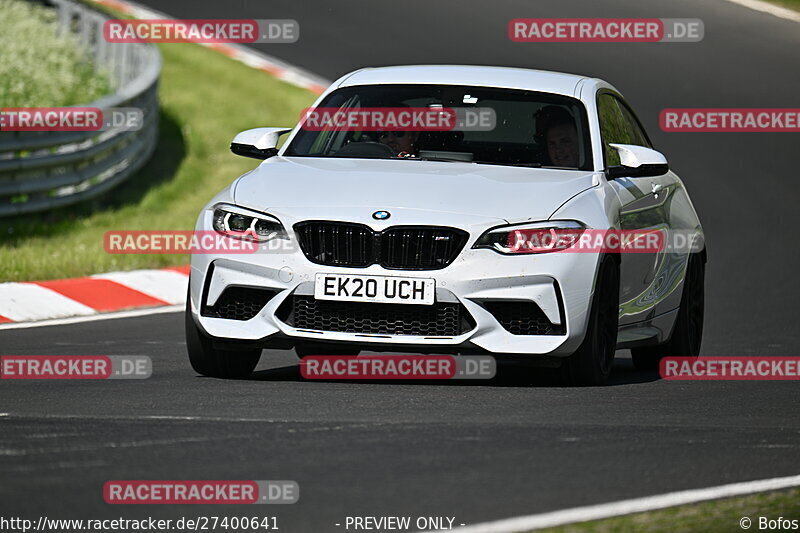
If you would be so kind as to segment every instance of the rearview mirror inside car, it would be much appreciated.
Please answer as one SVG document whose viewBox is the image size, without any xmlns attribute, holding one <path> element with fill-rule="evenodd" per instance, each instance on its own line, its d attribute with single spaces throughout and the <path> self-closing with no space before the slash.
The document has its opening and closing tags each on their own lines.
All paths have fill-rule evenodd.
<svg viewBox="0 0 800 533">
<path fill-rule="evenodd" d="M 278 154 L 277 146 L 280 136 L 292 130 L 292 128 L 285 128 L 267 127 L 265 128 L 257 128 L 243 131 L 236 135 L 231 144 L 230 149 L 234 154 L 263 160 Z"/>
<path fill-rule="evenodd" d="M 621 177 L 642 177 L 663 175 L 669 171 L 669 167 L 665 156 L 656 150 L 636 145 L 616 144 L 608 144 L 617 151 L 620 157 L 621 165 L 609 166 L 606 170 L 606 175 L 608 179 L 613 179 Z"/>
</svg>

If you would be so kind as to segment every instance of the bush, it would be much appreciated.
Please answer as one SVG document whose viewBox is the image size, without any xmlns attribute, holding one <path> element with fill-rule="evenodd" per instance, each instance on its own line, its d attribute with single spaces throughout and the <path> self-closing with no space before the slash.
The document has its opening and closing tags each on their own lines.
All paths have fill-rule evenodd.
<svg viewBox="0 0 800 533">
<path fill-rule="evenodd" d="M 108 75 L 96 70 L 74 35 L 57 36 L 57 15 L 55 10 L 22 0 L 0 0 L 0 107 L 27 107 L 44 106 L 51 107 L 87 104 L 112 91 Z"/>
</svg>

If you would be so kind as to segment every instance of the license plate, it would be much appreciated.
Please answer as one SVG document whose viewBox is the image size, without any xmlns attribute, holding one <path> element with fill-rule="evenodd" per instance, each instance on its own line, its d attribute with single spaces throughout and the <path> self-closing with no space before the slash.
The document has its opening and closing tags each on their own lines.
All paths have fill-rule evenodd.
<svg viewBox="0 0 800 533">
<path fill-rule="evenodd" d="M 321 273 L 315 276 L 315 299 L 325 300 L 356 301 L 367 302 L 433 305 L 435 299 L 435 280 L 431 278 L 411 278 L 387 276 L 355 275 L 326 274 Z"/>
</svg>

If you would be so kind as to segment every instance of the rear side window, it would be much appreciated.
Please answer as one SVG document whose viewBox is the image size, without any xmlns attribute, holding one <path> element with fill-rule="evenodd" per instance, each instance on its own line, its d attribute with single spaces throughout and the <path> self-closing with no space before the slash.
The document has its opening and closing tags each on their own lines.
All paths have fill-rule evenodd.
<svg viewBox="0 0 800 533">
<path fill-rule="evenodd" d="M 610 147 L 610 143 L 636 145 L 650 148 L 651 147 L 646 135 L 629 109 L 611 94 L 605 93 L 598 96 L 598 113 L 606 166 L 620 165 L 620 158 L 616 150 Z"/>
</svg>

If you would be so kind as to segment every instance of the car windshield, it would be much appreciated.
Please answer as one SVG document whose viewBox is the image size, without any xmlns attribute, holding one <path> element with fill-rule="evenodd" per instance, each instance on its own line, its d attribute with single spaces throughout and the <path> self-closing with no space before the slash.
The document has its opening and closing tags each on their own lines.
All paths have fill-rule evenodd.
<svg viewBox="0 0 800 533">
<path fill-rule="evenodd" d="M 577 99 L 546 93 L 523 90 L 451 85 L 368 85 L 343 88 L 332 92 L 316 108 L 305 111 L 299 131 L 283 155 L 292 156 L 452 161 L 502 165 L 591 170 L 591 152 L 585 107 Z"/>
</svg>

